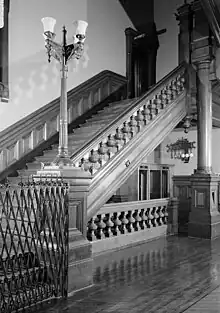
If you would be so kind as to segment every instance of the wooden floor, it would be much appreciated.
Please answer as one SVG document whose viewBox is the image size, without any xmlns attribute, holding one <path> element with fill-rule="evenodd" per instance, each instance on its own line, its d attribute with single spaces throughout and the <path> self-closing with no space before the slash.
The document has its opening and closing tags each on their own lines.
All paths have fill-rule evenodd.
<svg viewBox="0 0 220 313">
<path fill-rule="evenodd" d="M 220 287 L 218 287 L 212 292 L 196 303 L 191 307 L 187 310 L 186 309 L 185 313 L 219 313 L 220 311 Z"/>
<path fill-rule="evenodd" d="M 141 245 L 109 254 L 99 256 L 95 258 L 94 267 L 94 286 L 79 292 L 65 301 L 58 300 L 50 302 L 29 310 L 27 312 L 44 313 L 82 313 L 86 312 L 93 313 L 109 313 L 113 312 L 120 313 L 130 312 L 135 313 L 155 313 L 204 312 L 220 312 L 220 268 L 220 239 L 212 241 L 182 237 L 169 237 L 160 239 Z"/>
</svg>

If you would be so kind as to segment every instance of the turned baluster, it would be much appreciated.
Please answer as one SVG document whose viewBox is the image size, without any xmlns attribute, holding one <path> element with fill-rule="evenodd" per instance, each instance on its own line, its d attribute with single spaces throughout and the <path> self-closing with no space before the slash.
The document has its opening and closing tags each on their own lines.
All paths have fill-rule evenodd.
<svg viewBox="0 0 220 313">
<path fill-rule="evenodd" d="M 134 136 L 137 131 L 137 122 L 135 118 L 136 117 L 132 115 L 130 118 L 129 126 L 131 127 L 131 132 L 132 138 Z"/>
<path fill-rule="evenodd" d="M 172 92 L 174 99 L 175 99 L 178 93 L 176 84 L 176 80 L 172 80 L 171 82 L 171 86 Z"/>
<path fill-rule="evenodd" d="M 127 121 L 126 120 L 123 124 L 123 126 L 121 130 L 123 134 L 123 138 L 125 145 L 130 139 L 130 135 L 129 137 L 130 131 L 130 127 Z"/>
<path fill-rule="evenodd" d="M 136 222 L 133 216 L 133 212 L 134 213 L 132 210 L 128 212 L 128 216 L 127 217 L 129 222 L 128 225 L 129 232 L 134 232 L 135 230 L 135 222 Z"/>
<path fill-rule="evenodd" d="M 127 225 L 129 222 L 127 218 L 126 219 L 127 214 L 126 210 L 125 212 L 122 212 L 120 218 L 122 224 L 121 225 L 121 230 L 123 234 L 129 233 L 128 232 Z"/>
<path fill-rule="evenodd" d="M 79 167 L 80 167 L 85 171 L 89 171 L 90 167 L 89 161 L 87 160 L 85 159 L 87 158 L 82 158 L 80 162 L 79 163 Z"/>
<path fill-rule="evenodd" d="M 162 89 L 160 94 L 161 96 L 161 100 L 163 108 L 164 108 L 168 105 L 168 101 L 166 89 Z"/>
<path fill-rule="evenodd" d="M 149 220 L 150 228 L 151 226 L 155 227 L 155 221 L 154 212 L 154 208 L 152 207 L 153 208 L 149 208 L 148 216 Z"/>
<path fill-rule="evenodd" d="M 107 143 L 106 143 L 109 148 L 108 150 L 109 158 L 110 159 L 117 151 L 116 145 L 116 141 L 114 137 L 114 135 L 110 134 L 108 137 Z"/>
<path fill-rule="evenodd" d="M 98 152 L 100 155 L 105 155 L 107 153 L 108 149 L 105 143 L 101 142 L 99 145 Z"/>
<path fill-rule="evenodd" d="M 98 151 L 99 157 L 99 162 L 100 166 L 103 166 L 106 162 L 108 159 L 108 149 L 105 143 L 101 142 L 99 145 Z"/>
<path fill-rule="evenodd" d="M 185 87 L 185 83 L 186 81 L 184 76 L 181 76 L 180 80 L 181 84 L 181 90 L 184 90 Z"/>
<path fill-rule="evenodd" d="M 155 94 L 155 99 L 154 100 L 156 107 L 157 114 L 161 113 L 160 112 L 163 108 L 162 99 L 161 101 L 161 96 L 162 95 L 158 94 L 156 96 Z"/>
<path fill-rule="evenodd" d="M 142 126 L 144 125 L 144 117 L 140 109 L 139 111 L 138 109 L 136 117 L 134 118 L 136 118 L 138 131 L 140 131 Z"/>
<path fill-rule="evenodd" d="M 166 91 L 168 103 L 172 103 L 171 102 L 173 99 L 172 90 L 169 84 L 167 87 L 166 85 Z"/>
<path fill-rule="evenodd" d="M 97 235 L 99 239 L 104 239 L 105 237 L 105 233 L 106 223 L 104 222 L 105 216 L 105 214 L 101 214 L 97 216 L 97 227 L 98 225 Z"/>
<path fill-rule="evenodd" d="M 178 76 L 176 80 L 176 84 L 178 92 L 179 93 L 181 93 L 184 89 L 185 78 L 181 76 L 179 78 Z"/>
<path fill-rule="evenodd" d="M 121 128 L 117 128 L 116 130 L 115 139 L 117 143 L 118 151 L 121 149 L 124 144 L 123 138 L 123 134 L 120 129 Z"/>
<path fill-rule="evenodd" d="M 144 124 L 146 125 L 150 122 L 151 118 L 151 114 L 150 110 L 148 106 L 150 104 L 145 104 L 143 107 L 142 113 L 144 117 Z"/>
<path fill-rule="evenodd" d="M 99 159 L 99 155 L 97 151 L 93 149 L 92 148 L 89 158 L 89 162 L 93 163 L 94 164 L 98 163 Z"/>
<path fill-rule="evenodd" d="M 164 224 L 164 216 L 163 207 L 159 207 L 159 211 L 158 212 L 160 219 L 160 225 Z"/>
<path fill-rule="evenodd" d="M 96 218 L 97 217 L 92 217 L 88 224 L 88 228 L 87 237 L 89 241 L 93 241 L 97 240 L 96 232 L 98 227 L 97 226 L 95 222 Z"/>
<path fill-rule="evenodd" d="M 119 214 L 120 214 L 119 212 L 115 212 L 113 215 L 114 231 L 114 235 L 116 235 L 116 236 L 121 234 L 121 232 L 119 228 L 121 226 L 121 222 L 119 218 Z"/>
<path fill-rule="evenodd" d="M 111 214 L 107 214 L 106 217 L 106 223 L 105 221 L 106 225 L 106 236 L 108 237 L 112 237 L 113 235 L 112 228 L 114 227 L 114 223 L 112 221 L 113 213 L 109 213 Z"/>
<path fill-rule="evenodd" d="M 141 226 L 142 218 L 140 216 L 141 211 L 142 210 L 139 209 L 135 210 L 134 215 L 135 220 L 135 224 L 134 226 L 136 231 L 137 231 L 141 230 Z"/>
<path fill-rule="evenodd" d="M 155 227 L 158 226 L 160 226 L 159 220 L 160 218 L 158 212 L 158 207 L 154 207 L 153 213 L 154 215 L 154 219 Z"/>
<path fill-rule="evenodd" d="M 176 80 L 176 86 L 178 95 L 180 92 L 181 94 L 182 89 L 181 85 L 182 86 L 180 79 L 180 77 L 177 77 Z"/>
<path fill-rule="evenodd" d="M 142 222 L 141 223 L 141 229 L 146 229 L 147 227 L 147 223 L 146 223 L 148 220 L 147 211 L 145 211 L 144 207 L 142 210 L 141 208 L 141 213 L 140 214 Z"/>
<path fill-rule="evenodd" d="M 164 206 L 164 224 L 167 224 L 168 218 L 168 213 L 167 208 L 168 207 Z"/>
<path fill-rule="evenodd" d="M 156 105 L 154 99 L 150 99 L 152 100 L 149 100 L 149 104 L 150 114 L 151 119 L 153 119 L 157 114 Z"/>
</svg>

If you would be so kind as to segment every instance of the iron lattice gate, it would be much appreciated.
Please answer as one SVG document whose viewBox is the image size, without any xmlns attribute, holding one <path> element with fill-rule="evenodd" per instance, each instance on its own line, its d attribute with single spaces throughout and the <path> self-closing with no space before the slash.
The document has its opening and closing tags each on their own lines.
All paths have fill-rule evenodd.
<svg viewBox="0 0 220 313">
<path fill-rule="evenodd" d="M 47 181 L 29 182 L 25 184 L 21 183 L 16 188 L 5 185 L 0 187 L 0 313 L 7 313 L 19 310 L 52 297 L 65 297 L 67 293 L 68 246 L 68 186 L 62 181 Z"/>
</svg>

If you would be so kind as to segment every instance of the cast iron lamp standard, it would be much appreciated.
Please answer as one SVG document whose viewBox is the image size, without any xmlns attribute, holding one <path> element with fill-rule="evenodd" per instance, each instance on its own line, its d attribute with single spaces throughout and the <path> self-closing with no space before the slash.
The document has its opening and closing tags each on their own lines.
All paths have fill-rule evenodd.
<svg viewBox="0 0 220 313">
<path fill-rule="evenodd" d="M 48 58 L 48 62 L 50 62 L 52 56 L 54 58 L 60 63 L 61 67 L 61 85 L 60 108 L 60 120 L 59 139 L 59 143 L 58 154 L 55 159 L 51 164 L 53 166 L 57 166 L 61 167 L 66 166 L 72 166 L 73 164 L 68 152 L 68 122 L 67 99 L 67 85 L 66 87 L 68 69 L 67 65 L 69 60 L 74 59 L 80 59 L 83 54 L 85 37 L 87 27 L 88 23 L 84 21 L 77 21 L 74 23 L 76 26 L 76 34 L 73 38 L 73 44 L 67 44 L 66 36 L 67 32 L 65 26 L 63 28 L 63 36 L 62 43 L 60 44 L 54 41 L 55 37 L 54 28 L 56 21 L 53 17 L 44 17 L 42 21 L 44 28 L 45 46 L 47 50 Z"/>
</svg>

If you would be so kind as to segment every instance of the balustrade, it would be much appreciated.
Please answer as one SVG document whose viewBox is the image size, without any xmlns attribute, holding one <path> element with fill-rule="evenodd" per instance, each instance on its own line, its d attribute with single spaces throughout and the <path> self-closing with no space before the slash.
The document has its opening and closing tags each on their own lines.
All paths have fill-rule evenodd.
<svg viewBox="0 0 220 313">
<path fill-rule="evenodd" d="M 125 111 L 105 129 L 100 131 L 89 145 L 81 150 L 76 156 L 73 156 L 73 161 L 76 167 L 81 167 L 83 170 L 88 171 L 93 175 L 119 152 L 134 139 L 136 135 L 142 131 L 144 127 L 145 127 L 159 115 L 161 111 L 171 104 L 185 89 L 184 68 L 185 67 L 181 66 L 175 71 L 170 74 L 159 84 L 152 90 L 136 100 L 133 100 Z"/>
<path fill-rule="evenodd" d="M 0 134 L 0 172 L 3 172 L 8 167 L 15 163 L 42 144 L 44 142 L 52 138 L 59 130 L 59 98 L 41 108 L 4 130 Z M 86 112 L 97 104 L 105 99 L 114 92 L 113 97 L 117 100 L 119 100 L 125 96 L 125 90 L 122 88 L 118 94 L 117 91 L 120 87 L 124 85 L 126 81 L 124 77 L 109 71 L 104 71 L 68 92 L 68 124 L 72 123 L 77 118 Z M 1 173 L 1 180 L 4 178 Z M 110 101 L 114 101 L 112 98 Z"/>
<path fill-rule="evenodd" d="M 104 205 L 102 209 L 98 213 L 95 217 L 91 218 L 87 226 L 87 236 L 88 240 L 93 241 L 105 239 L 115 236 L 120 236 L 129 233 L 138 232 L 143 230 L 155 228 L 159 227 L 163 225 L 167 225 L 168 221 L 168 211 L 169 199 L 156 199 L 158 200 L 153 200 L 134 202 L 121 203 Z"/>
</svg>

